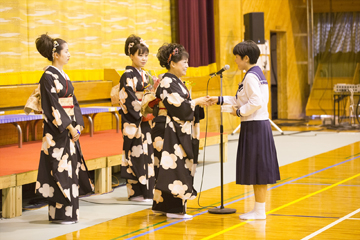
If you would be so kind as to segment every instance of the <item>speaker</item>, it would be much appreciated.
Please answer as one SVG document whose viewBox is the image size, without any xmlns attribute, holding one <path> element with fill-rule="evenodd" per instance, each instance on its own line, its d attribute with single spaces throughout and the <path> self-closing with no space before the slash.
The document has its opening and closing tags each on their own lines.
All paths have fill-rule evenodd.
<svg viewBox="0 0 360 240">
<path fill-rule="evenodd" d="M 262 12 L 252 12 L 250 13 L 244 14 L 244 21 L 245 29 L 244 40 L 252 40 L 256 43 L 259 44 L 263 44 L 265 43 L 264 32 L 264 13 Z"/>
</svg>

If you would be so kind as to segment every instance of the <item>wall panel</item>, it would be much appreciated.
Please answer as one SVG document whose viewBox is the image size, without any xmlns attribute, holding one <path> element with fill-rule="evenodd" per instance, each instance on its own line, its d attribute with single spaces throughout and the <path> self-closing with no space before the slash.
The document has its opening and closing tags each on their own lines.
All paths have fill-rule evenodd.
<svg viewBox="0 0 360 240">
<path fill-rule="evenodd" d="M 239 42 L 243 40 L 245 28 L 243 25 L 243 15 L 250 12 L 264 12 L 265 30 L 265 38 L 268 42 L 270 38 L 270 32 L 281 32 L 285 38 L 280 43 L 281 53 L 284 58 L 281 66 L 280 73 L 283 74 L 283 85 L 277 88 L 282 90 L 278 93 L 283 102 L 280 106 L 279 112 L 281 112 L 283 118 L 300 118 L 304 117 L 306 103 L 309 92 L 309 87 L 307 83 L 307 43 L 306 20 L 306 0 L 300 0 L 228 0 L 224 1 L 218 0 L 215 3 L 215 19 L 217 55 L 217 64 L 220 69 L 224 64 L 229 64 L 231 68 L 224 75 L 224 94 L 234 95 L 237 89 L 237 85 L 242 79 L 244 74 L 237 70 L 232 52 L 233 47 Z M 225 127 L 226 132 L 231 132 L 237 121 L 235 117 L 229 116 L 225 116 L 227 124 Z M 269 83 L 270 73 L 265 73 Z M 213 130 L 218 127 L 212 126 Z"/>
</svg>

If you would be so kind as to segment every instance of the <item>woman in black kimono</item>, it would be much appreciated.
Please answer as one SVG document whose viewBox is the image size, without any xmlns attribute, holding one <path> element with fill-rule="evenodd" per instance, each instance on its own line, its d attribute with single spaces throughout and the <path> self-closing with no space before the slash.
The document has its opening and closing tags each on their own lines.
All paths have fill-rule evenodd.
<svg viewBox="0 0 360 240">
<path fill-rule="evenodd" d="M 123 157 L 121 165 L 121 177 L 126 179 L 129 200 L 134 201 L 151 201 L 153 197 L 153 190 L 155 181 L 154 166 L 154 159 L 152 141 L 150 133 L 151 129 L 151 118 L 145 118 L 141 113 L 141 103 L 144 93 L 151 89 L 150 79 L 147 73 L 142 69 L 147 62 L 149 50 L 148 47 L 140 37 L 132 35 L 127 38 L 125 45 L 125 54 L 129 56 L 132 61 L 132 66 L 127 66 L 125 71 L 120 80 L 120 90 L 119 94 L 121 110 L 121 119 L 123 138 Z"/>
<path fill-rule="evenodd" d="M 195 198 L 197 194 L 193 186 L 193 181 L 198 157 L 200 130 L 199 121 L 201 117 L 199 105 L 207 105 L 208 97 L 202 97 L 192 100 L 189 91 L 179 77 L 185 76 L 188 65 L 188 54 L 183 46 L 179 44 L 172 43 L 170 44 L 164 44 L 158 51 L 157 56 L 161 66 L 167 68 L 168 72 L 164 74 L 156 91 L 156 97 L 159 102 L 154 108 L 154 113 L 155 117 L 152 131 L 151 133 L 154 147 L 156 180 L 154 195 L 154 200 L 152 209 L 156 212 L 163 214 L 170 218 L 192 218 L 192 216 L 186 214 L 186 200 Z"/>
<path fill-rule="evenodd" d="M 40 80 L 41 106 L 44 119 L 43 124 L 43 139 L 36 186 L 36 193 L 41 195 L 49 200 L 49 221 L 54 223 L 71 224 L 79 221 L 79 195 L 86 194 L 92 192 L 94 188 L 90 180 L 80 146 L 79 141 L 80 134 L 84 124 L 79 105 L 74 94 L 74 89 L 68 76 L 63 70 L 63 66 L 69 61 L 70 57 L 67 43 L 61 39 L 53 39 L 46 34 L 42 34 L 36 41 L 36 46 L 40 54 L 52 62 L 51 66 L 47 67 Z"/>
</svg>

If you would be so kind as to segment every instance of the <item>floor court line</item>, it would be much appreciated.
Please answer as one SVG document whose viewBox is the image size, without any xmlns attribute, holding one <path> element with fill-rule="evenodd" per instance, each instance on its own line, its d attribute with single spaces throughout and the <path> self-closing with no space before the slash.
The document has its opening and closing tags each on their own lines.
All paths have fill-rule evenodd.
<svg viewBox="0 0 360 240">
<path fill-rule="evenodd" d="M 148 229 L 161 224 L 164 223 L 172 221 L 170 220 L 166 220 L 153 224 L 149 226 L 134 231 L 117 237 L 110 240 L 114 240 L 122 238 L 130 235 L 140 231 Z M 194 208 L 194 210 L 188 212 L 190 212 L 190 213 L 203 210 L 203 209 L 207 209 L 207 208 L 216 206 L 217 204 L 221 203 L 220 201 L 213 204 L 207 206 L 203 206 L 199 208 Z M 230 199 L 239 198 L 237 197 L 245 195 L 254 191 L 249 191 L 242 194 L 229 198 L 225 199 L 225 201 L 226 201 Z M 201 212 L 201 214 L 200 213 L 193 216 L 201 215 L 203 213 L 205 213 L 208 211 L 203 211 L 205 212 Z M 183 221 L 185 220 L 179 220 L 179 222 Z M 171 224 L 167 226 L 170 226 L 174 224 Z M 288 179 L 292 178 L 290 177 L 291 178 L 286 178 Z M 285 181 L 284 179 L 283 181 Z M 251 194 L 250 196 L 252 196 Z"/>
<path fill-rule="evenodd" d="M 122 238 L 146 229 L 151 228 L 155 226 L 159 225 L 163 223 L 169 222 L 172 220 L 165 220 L 145 227 L 141 229 L 136 230 L 132 232 L 122 235 L 112 239 L 110 240 L 114 240 Z M 213 207 L 220 203 L 221 202 L 217 202 L 215 203 L 207 206 L 203 206 L 199 208 L 195 208 L 192 212 L 191 210 L 190 213 L 193 212 L 200 211 L 204 209 L 206 209 L 210 207 Z M 241 194 L 224 200 L 226 201 L 230 199 L 239 198 L 237 197 L 245 195 L 254 191 L 248 191 L 248 192 Z M 170 226 L 174 224 L 171 224 L 167 226 Z M 202 215 L 200 214 L 195 214 L 198 215 Z M 180 220 L 180 222 L 182 221 L 184 220 Z M 206 213 L 207 211 L 203 212 Z M 289 179 L 291 178 L 286 178 Z"/>
<path fill-rule="evenodd" d="M 154 227 L 158 225 L 160 225 L 164 223 L 168 222 L 168 220 L 164 220 L 164 221 L 159 222 L 143 228 L 135 230 L 135 231 L 119 236 L 111 239 L 112 240 L 114 240 L 126 237 L 127 236 L 137 233 L 137 232 L 145 230 L 149 228 Z"/>
<path fill-rule="evenodd" d="M 134 237 L 126 238 L 126 240 L 129 240 L 137 238 L 148 234 L 162 229 L 184 221 L 187 221 L 183 219 L 181 219 L 160 227 L 158 228 L 153 229 L 138 235 L 132 236 Z M 254 194 L 250 194 L 250 195 L 243 197 L 237 200 L 232 202 L 232 203 L 243 200 L 244 199 L 248 198 L 252 196 L 254 196 Z M 203 214 L 208 213 L 208 210 L 201 212 L 197 214 L 193 215 L 193 218 L 199 216 Z M 229 204 L 224 204 L 224 206 L 228 205 Z M 117 239 L 119 238 L 115 238 L 113 239 Z M 213 205 L 208 205 L 211 206 Z"/>
<path fill-rule="evenodd" d="M 360 208 L 347 215 L 326 226 L 313 233 L 309 235 L 304 238 L 300 239 L 303 240 L 308 240 L 316 236 L 330 228 L 343 221 L 360 212 Z"/>
<path fill-rule="evenodd" d="M 322 183 L 292 183 L 290 184 L 299 185 L 330 185 L 332 184 Z M 360 187 L 360 185 L 342 185 L 344 184 L 338 186 L 351 187 Z"/>
<path fill-rule="evenodd" d="M 341 181 L 334 184 L 330 186 L 324 188 L 320 190 L 307 195 L 291 202 L 283 205 L 279 207 L 269 211 L 265 214 L 269 214 L 277 211 L 291 205 L 308 198 L 317 194 L 325 191 L 336 186 L 340 185 L 340 184 L 353 179 L 360 176 L 360 173 Z M 209 236 L 201 239 L 201 240 L 205 240 L 213 238 L 229 231 L 239 227 L 247 223 L 249 221 L 246 221 L 239 224 L 235 225 L 231 227 Z M 355 213 L 349 216 L 351 216 L 357 213 L 352 212 Z M 339 220 L 335 221 L 336 222 Z"/>
<path fill-rule="evenodd" d="M 325 168 L 319 170 L 305 175 L 294 179 L 287 182 L 282 183 L 269 188 L 268 189 L 267 191 L 269 191 L 276 188 L 280 187 L 287 184 L 291 184 L 296 181 L 307 177 L 321 172 L 337 166 L 348 162 L 354 160 L 358 158 L 360 158 L 360 156 L 358 156 L 338 163 Z M 233 203 L 237 202 L 244 199 L 240 199 L 224 204 L 224 206 L 226 206 Z M 247 196 L 249 197 L 255 195 L 253 194 L 251 195 Z"/>
<path fill-rule="evenodd" d="M 315 174 L 329 169 L 334 167 L 348 162 L 354 160 L 358 158 L 360 158 L 360 156 L 358 156 L 343 161 L 330 166 L 311 173 L 305 175 L 289 181 L 280 184 L 272 187 L 268 189 L 268 191 L 282 186 L 286 184 L 289 184 L 293 182 L 307 177 Z M 131 237 L 130 238 L 126 238 L 126 240 L 136 239 L 137 238 L 148 234 L 162 229 L 168 227 L 186 220 L 181 219 L 176 221 L 154 229 L 148 231 Z M 230 202 L 223 205 L 226 206 L 237 202 L 243 200 L 252 196 L 254 196 L 254 194 L 250 194 L 252 195 L 249 195 L 231 202 Z M 206 211 L 196 214 L 192 217 L 196 217 L 199 216 L 208 212 L 207 209 Z M 235 229 L 236 228 L 243 225 L 252 220 L 249 220 L 244 222 L 240 223 L 242 225 L 236 225 Z M 325 188 L 323 189 L 327 189 L 332 187 L 334 185 L 332 185 Z M 266 213 L 267 214 L 274 212 L 274 210 L 272 210 Z M 113 240 L 121 238 L 119 237 L 115 237 L 117 238 L 113 238 Z M 274 209 L 276 210 L 276 211 L 281 209 L 278 208 Z M 211 239 L 209 238 L 202 238 L 205 239 Z M 232 228 L 227 231 L 234 229 Z M 289 205 L 285 205 L 283 206 L 287 206 Z M 341 184 L 342 182 L 338 183 Z M 223 230 L 224 231 L 228 229 Z M 299 200 L 300 201 L 303 199 Z"/>
<path fill-rule="evenodd" d="M 292 217 L 310 218 L 324 218 L 339 219 L 339 217 L 335 217 L 319 216 L 303 215 L 298 215 L 282 214 L 269 214 L 267 215 L 276 216 Z"/>
<path fill-rule="evenodd" d="M 146 229 L 151 228 L 155 226 L 159 225 L 163 223 L 169 222 L 169 220 L 166 220 L 153 224 L 144 228 L 140 229 L 134 231 L 117 237 L 110 240 L 114 240 L 122 238 Z M 192 211 L 190 211 L 190 213 L 193 212 L 200 211 L 207 208 L 216 206 L 218 204 L 222 202 L 217 202 L 215 203 L 207 206 L 203 206 Z M 249 191 L 242 194 L 229 198 L 225 199 L 225 201 L 229 200 L 230 199 L 239 198 L 237 197 L 245 195 L 254 191 Z M 140 235 L 143 236 L 151 232 L 153 232 L 164 228 L 162 227 L 160 227 L 160 228 L 152 230 L 151 230 L 142 234 Z M 166 224 L 167 227 L 183 221 L 185 220 L 178 220 L 178 221 L 170 223 L 167 226 Z M 208 212 L 209 211 L 205 211 L 194 215 L 194 217 Z M 285 181 L 289 179 L 291 179 L 291 177 L 290 177 L 280 181 L 279 182 Z M 135 239 L 131 237 L 129 238 L 126 239 Z M 253 194 L 248 196 L 247 197 L 253 196 Z M 136 238 L 139 237 L 141 236 L 136 236 Z"/>
</svg>

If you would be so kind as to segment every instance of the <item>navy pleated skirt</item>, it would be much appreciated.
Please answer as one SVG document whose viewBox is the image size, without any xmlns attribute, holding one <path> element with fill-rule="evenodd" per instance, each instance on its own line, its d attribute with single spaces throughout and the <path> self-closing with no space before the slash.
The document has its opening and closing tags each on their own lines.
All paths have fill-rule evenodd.
<svg viewBox="0 0 360 240">
<path fill-rule="evenodd" d="M 277 183 L 276 181 L 280 180 L 280 176 L 278 163 L 276 150 L 269 120 L 262 120 L 260 121 L 247 121 L 241 122 L 241 126 L 238 146 L 236 170 L 236 183 L 244 185 L 269 184 Z"/>
</svg>

